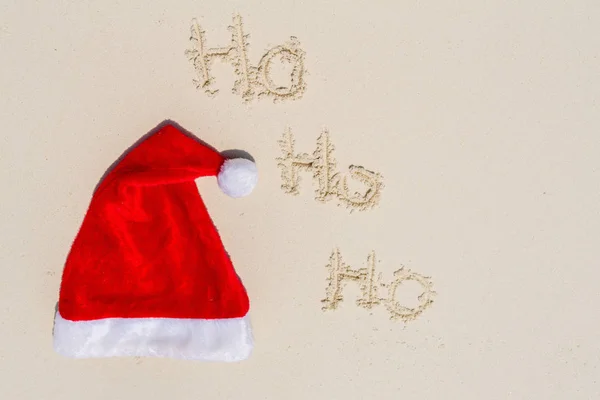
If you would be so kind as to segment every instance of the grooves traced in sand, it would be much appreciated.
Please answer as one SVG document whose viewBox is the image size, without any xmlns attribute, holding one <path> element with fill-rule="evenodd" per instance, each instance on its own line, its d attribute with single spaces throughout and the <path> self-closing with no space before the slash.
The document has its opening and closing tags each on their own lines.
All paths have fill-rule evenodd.
<svg viewBox="0 0 600 400">
<path fill-rule="evenodd" d="M 306 89 L 305 77 L 307 73 L 305 65 L 305 53 L 300 47 L 300 43 L 296 37 L 291 36 L 289 40 L 283 44 L 269 49 L 262 57 L 257 67 L 251 65 L 248 58 L 249 35 L 245 34 L 242 19 L 238 13 L 233 16 L 233 24 L 227 28 L 231 33 L 231 40 L 228 46 L 222 47 L 207 48 L 205 34 L 195 18 L 192 22 L 190 40 L 192 47 L 184 52 L 192 64 L 196 73 L 196 77 L 193 82 L 197 89 L 203 90 L 208 96 L 215 96 L 220 90 L 213 87 L 215 83 L 211 71 L 212 62 L 217 59 L 229 63 L 233 66 L 236 79 L 233 85 L 232 92 L 241 96 L 244 102 L 249 102 L 257 98 L 270 98 L 275 102 L 283 100 L 294 100 L 302 97 Z M 289 77 L 289 86 L 277 85 L 272 78 L 271 70 L 273 62 L 278 59 L 281 63 L 292 63 L 293 67 Z"/>
<path fill-rule="evenodd" d="M 393 273 L 394 279 L 391 283 L 383 283 L 381 274 L 376 274 L 376 256 L 373 250 L 367 258 L 367 267 L 354 270 L 348 265 L 344 263 L 339 249 L 335 249 L 331 254 L 329 263 L 326 267 L 330 273 L 327 279 L 326 297 L 321 301 L 323 304 L 322 311 L 336 310 L 344 298 L 342 292 L 347 282 L 355 282 L 359 284 L 362 295 L 356 302 L 358 307 L 370 309 L 383 303 L 390 314 L 390 319 L 408 322 L 414 320 L 422 314 L 427 308 L 431 306 L 437 293 L 433 289 L 433 283 L 430 278 L 414 272 L 403 267 Z M 423 291 L 418 297 L 419 304 L 415 307 L 407 307 L 400 304 L 396 297 L 398 290 L 402 283 L 407 281 L 414 281 L 422 287 Z M 380 297 L 380 292 L 387 292 L 387 297 Z"/>
<path fill-rule="evenodd" d="M 328 130 L 324 128 L 317 140 L 316 148 L 312 155 L 306 153 L 296 154 L 294 138 L 291 129 L 287 129 L 279 143 L 283 156 L 276 159 L 279 167 L 282 169 L 281 176 L 283 182 L 281 187 L 284 192 L 293 195 L 299 195 L 300 179 L 299 171 L 305 171 L 312 172 L 313 178 L 316 185 L 315 200 L 322 202 L 326 202 L 333 199 L 337 200 L 339 205 L 345 206 L 349 211 L 363 211 L 373 208 L 378 205 L 383 187 L 383 179 L 380 174 L 366 169 L 361 166 L 351 165 L 348 170 L 348 175 L 335 171 L 337 164 L 333 154 L 335 149 L 331 141 Z M 349 186 L 349 179 L 353 179 L 361 183 L 367 188 L 363 193 L 357 192 L 351 193 Z"/>
</svg>

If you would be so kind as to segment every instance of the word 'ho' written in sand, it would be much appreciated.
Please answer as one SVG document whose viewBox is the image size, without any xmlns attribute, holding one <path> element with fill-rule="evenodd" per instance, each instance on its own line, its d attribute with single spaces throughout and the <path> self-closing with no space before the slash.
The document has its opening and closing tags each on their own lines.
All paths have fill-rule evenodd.
<svg viewBox="0 0 600 400">
<path fill-rule="evenodd" d="M 351 281 L 359 284 L 362 295 L 356 302 L 359 307 L 370 309 L 383 303 L 391 315 L 391 320 L 400 320 L 407 322 L 414 320 L 420 315 L 432 304 L 436 293 L 433 289 L 433 284 L 429 278 L 406 269 L 402 268 L 394 272 L 394 280 L 390 283 L 382 283 L 382 276 L 375 273 L 376 261 L 375 253 L 371 252 L 367 259 L 367 267 L 354 270 L 343 262 L 340 252 L 337 248 L 332 253 L 327 267 L 329 271 L 328 284 L 326 291 L 326 298 L 322 300 L 324 310 L 335 310 L 343 299 L 343 293 L 344 284 Z M 401 304 L 396 298 L 402 283 L 412 281 L 418 283 L 422 288 L 422 292 L 418 297 L 418 305 L 414 307 L 408 307 Z M 381 292 L 385 292 L 384 297 L 380 297 Z"/>
<path fill-rule="evenodd" d="M 256 98 L 268 97 L 275 101 L 301 98 L 306 88 L 305 79 L 306 71 L 304 61 L 305 54 L 296 38 L 292 36 L 286 43 L 272 48 L 265 53 L 256 67 L 250 64 L 248 54 L 249 43 L 248 41 L 249 35 L 244 33 L 241 15 L 235 15 L 233 19 L 233 25 L 228 28 L 232 35 L 231 41 L 227 46 L 207 48 L 205 33 L 195 19 L 192 24 L 190 41 L 193 47 L 185 52 L 193 65 L 198 78 L 193 80 L 197 88 L 203 90 L 209 95 L 215 95 L 219 90 L 214 88 L 214 79 L 211 75 L 211 64 L 217 58 L 229 63 L 233 66 L 236 79 L 232 90 L 234 94 L 239 94 L 244 101 L 248 102 Z M 285 85 L 279 84 L 274 81 L 272 71 L 273 63 L 278 60 L 279 62 L 292 64 L 289 80 Z"/>
<path fill-rule="evenodd" d="M 319 201 L 324 202 L 334 198 L 338 200 L 339 204 L 345 206 L 351 211 L 357 210 L 362 211 L 372 208 L 378 204 L 383 185 L 382 176 L 378 173 L 370 171 L 360 166 L 351 165 L 347 174 L 335 172 L 336 162 L 333 154 L 334 148 L 327 130 L 323 130 L 322 134 L 318 137 L 316 148 L 312 155 L 305 153 L 295 155 L 294 139 L 290 129 L 287 129 L 279 143 L 284 156 L 277 158 L 278 165 L 282 170 L 281 174 L 283 182 L 281 187 L 286 193 L 294 195 L 299 194 L 300 179 L 299 172 L 303 170 L 312 172 L 314 180 L 317 186 L 315 199 Z M 352 194 L 349 185 L 349 181 L 354 181 L 363 185 L 366 189 L 362 192 L 356 191 Z"/>
</svg>

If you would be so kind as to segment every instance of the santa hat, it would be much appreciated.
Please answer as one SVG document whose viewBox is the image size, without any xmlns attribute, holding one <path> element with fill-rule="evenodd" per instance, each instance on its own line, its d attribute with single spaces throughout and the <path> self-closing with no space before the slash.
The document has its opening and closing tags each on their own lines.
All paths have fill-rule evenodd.
<svg viewBox="0 0 600 400">
<path fill-rule="evenodd" d="M 94 194 L 82 224 L 67 258 L 63 274 L 54 326 L 54 349 L 62 355 L 79 358 L 121 356 L 156 356 L 211 361 L 238 361 L 248 357 L 253 346 L 249 315 L 249 299 L 198 192 L 195 179 L 205 176 L 216 176 L 220 188 L 233 198 L 249 194 L 257 182 L 256 164 L 246 159 L 226 159 L 219 153 L 172 125 L 167 125 L 147 137 L 124 157 L 107 175 Z"/>
</svg>

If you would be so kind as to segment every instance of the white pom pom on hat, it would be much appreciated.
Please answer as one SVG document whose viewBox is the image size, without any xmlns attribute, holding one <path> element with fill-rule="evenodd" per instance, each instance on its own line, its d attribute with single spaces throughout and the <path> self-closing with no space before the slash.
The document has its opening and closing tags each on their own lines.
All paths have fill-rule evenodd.
<svg viewBox="0 0 600 400">
<path fill-rule="evenodd" d="M 225 160 L 217 176 L 218 185 L 224 193 L 233 198 L 240 198 L 249 195 L 254 189 L 258 180 L 258 176 L 256 164 L 250 160 L 242 158 L 233 158 Z"/>
</svg>

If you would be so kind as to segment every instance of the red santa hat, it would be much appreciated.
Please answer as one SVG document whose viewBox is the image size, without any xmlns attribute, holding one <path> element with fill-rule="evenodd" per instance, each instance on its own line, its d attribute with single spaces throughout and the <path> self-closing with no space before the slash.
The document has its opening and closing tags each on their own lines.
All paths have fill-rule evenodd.
<svg viewBox="0 0 600 400">
<path fill-rule="evenodd" d="M 239 197 L 249 194 L 257 182 L 256 164 L 246 159 L 228 159 L 172 125 L 167 125 L 145 139 L 125 156 L 102 181 L 94 194 L 82 224 L 67 258 L 63 274 L 54 327 L 54 349 L 62 355 L 79 358 L 121 356 L 151 356 L 213 361 L 238 361 L 248 357 L 253 346 L 249 315 L 249 299 L 200 196 L 194 179 L 205 176 L 216 176 L 220 188 L 230 196 Z"/>
</svg>

